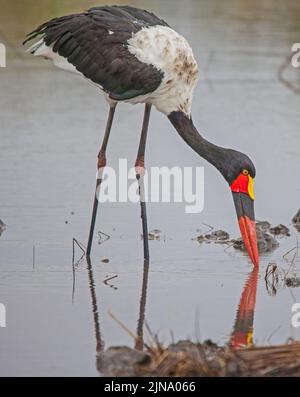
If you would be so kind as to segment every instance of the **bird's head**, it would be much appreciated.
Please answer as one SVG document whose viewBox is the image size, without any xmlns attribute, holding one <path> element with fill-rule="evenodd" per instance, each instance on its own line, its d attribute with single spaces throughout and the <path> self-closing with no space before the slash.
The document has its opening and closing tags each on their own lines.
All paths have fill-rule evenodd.
<svg viewBox="0 0 300 397">
<path fill-rule="evenodd" d="M 238 151 L 221 147 L 214 144 L 205 139 L 197 130 L 193 123 L 192 118 L 179 111 L 171 113 L 168 117 L 180 135 L 190 147 L 194 149 L 200 156 L 209 162 L 219 170 L 229 185 L 232 192 L 240 229 L 245 246 L 250 257 L 255 267 L 259 266 L 259 261 L 254 210 L 254 191 L 253 187 L 256 171 L 253 163 L 248 156 Z"/>
<path fill-rule="evenodd" d="M 256 228 L 254 210 L 254 203 L 255 199 L 254 190 L 254 180 L 256 173 L 254 164 L 248 156 L 240 152 L 230 149 L 225 149 L 219 159 L 217 166 L 229 185 L 232 193 L 240 229 L 245 246 L 254 266 L 259 266 L 259 258 L 256 233 Z"/>
</svg>

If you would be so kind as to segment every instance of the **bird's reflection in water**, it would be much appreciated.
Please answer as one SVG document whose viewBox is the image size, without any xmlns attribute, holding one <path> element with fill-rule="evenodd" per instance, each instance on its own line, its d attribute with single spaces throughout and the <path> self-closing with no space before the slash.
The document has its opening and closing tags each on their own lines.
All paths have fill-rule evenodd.
<svg viewBox="0 0 300 397">
<path fill-rule="evenodd" d="M 87 268 L 91 300 L 93 317 L 94 323 L 94 329 L 96 341 L 96 366 L 99 372 L 101 372 L 101 368 L 102 362 L 101 357 L 101 353 L 104 349 L 104 343 L 101 335 L 100 320 L 98 308 L 96 289 L 92 264 L 90 257 L 86 257 L 87 264 Z M 137 325 L 137 329 L 135 341 L 135 346 L 134 346 L 136 350 L 143 350 L 144 344 L 144 333 L 145 315 L 147 296 L 147 292 L 149 273 L 149 262 L 145 260 L 143 270 L 142 289 L 140 298 L 139 313 Z M 73 295 L 75 291 L 75 271 L 76 265 L 73 261 L 73 272 L 74 276 Z"/>
<path fill-rule="evenodd" d="M 230 340 L 230 348 L 237 349 L 245 347 L 251 347 L 253 344 L 253 328 L 258 278 L 259 274 L 258 269 L 255 268 L 251 273 L 247 279 L 243 289 L 238 308 L 235 322 Z M 96 341 L 96 367 L 101 374 L 102 364 L 101 353 L 104 349 L 104 344 L 101 335 L 100 322 L 95 284 L 91 259 L 87 256 L 87 268 L 94 324 L 94 329 Z M 145 261 L 144 263 L 142 285 L 140 300 L 138 321 L 134 348 L 137 350 L 142 351 L 144 347 L 144 330 L 148 283 L 149 275 L 149 262 Z"/>
<path fill-rule="evenodd" d="M 104 344 L 101 337 L 100 325 L 98 309 L 97 298 L 95 287 L 94 277 L 93 273 L 92 264 L 90 257 L 87 256 L 87 267 L 89 282 L 90 293 L 91 295 L 92 309 L 94 322 L 94 326 L 96 341 L 96 352 L 98 353 L 102 351 L 104 347 Z"/>
<path fill-rule="evenodd" d="M 253 344 L 253 328 L 256 299 L 258 276 L 259 273 L 257 268 L 255 268 L 248 277 L 243 290 L 240 300 L 238 308 L 235 322 L 232 334 L 231 333 L 230 346 L 234 349 L 238 349 L 244 347 L 251 347 Z"/>
<path fill-rule="evenodd" d="M 144 263 L 143 280 L 142 285 L 142 289 L 140 301 L 139 314 L 137 329 L 137 334 L 135 344 L 135 349 L 139 350 L 143 350 L 144 344 L 144 332 L 143 334 L 145 319 L 145 313 L 147 296 L 147 292 L 149 273 L 149 262 L 145 260 Z"/>
</svg>

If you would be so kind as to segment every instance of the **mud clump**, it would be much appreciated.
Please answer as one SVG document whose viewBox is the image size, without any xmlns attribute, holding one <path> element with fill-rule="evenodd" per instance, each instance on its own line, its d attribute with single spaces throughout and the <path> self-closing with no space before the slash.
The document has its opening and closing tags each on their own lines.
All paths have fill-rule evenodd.
<svg viewBox="0 0 300 397">
<path fill-rule="evenodd" d="M 165 236 L 162 236 L 162 232 L 160 230 L 156 229 L 153 230 L 148 233 L 148 240 L 151 241 L 159 241 L 163 239 L 165 240 Z"/>
<path fill-rule="evenodd" d="M 292 221 L 294 225 L 294 226 L 299 233 L 300 231 L 300 208 L 297 213 L 293 218 Z"/>
<path fill-rule="evenodd" d="M 288 227 L 282 224 L 280 224 L 278 225 L 270 228 L 270 233 L 276 236 L 290 236 L 290 232 Z"/>
<path fill-rule="evenodd" d="M 290 231 L 288 227 L 282 224 L 276 225 L 278 226 L 273 226 L 267 221 L 257 221 L 256 224 L 256 229 L 258 229 L 263 232 L 273 234 L 271 235 L 278 236 L 282 236 L 280 237 L 286 236 L 290 236 Z"/>
<path fill-rule="evenodd" d="M 130 348 L 125 346 L 121 346 L 119 347 L 112 347 L 105 351 L 100 353 L 97 359 L 97 368 L 100 373 L 110 377 L 132 377 L 136 376 L 139 367 L 148 364 L 151 359 L 149 354 L 136 350 Z"/>
<path fill-rule="evenodd" d="M 6 226 L 4 222 L 0 219 L 0 237 L 6 228 Z"/>
<path fill-rule="evenodd" d="M 270 252 L 276 249 L 279 245 L 278 241 L 273 237 L 289 236 L 289 229 L 285 226 L 281 224 L 274 227 L 267 221 L 260 221 L 256 223 L 256 229 L 258 244 L 258 249 L 260 253 Z M 230 239 L 230 235 L 225 231 L 221 230 L 217 230 L 212 232 L 208 234 L 201 234 L 194 239 L 200 243 L 215 243 L 232 245 L 236 249 L 241 251 L 246 252 L 246 248 L 242 239 L 243 238 L 234 239 Z"/>
<path fill-rule="evenodd" d="M 258 228 L 259 226 L 260 230 L 261 230 L 265 232 L 268 232 L 272 226 L 271 225 L 268 221 L 257 221 L 256 224 Z"/>
<path fill-rule="evenodd" d="M 290 231 L 288 227 L 282 224 L 280 224 L 276 226 L 270 226 L 272 225 L 268 222 L 266 221 L 257 221 L 256 224 L 256 230 L 258 230 L 262 232 L 271 234 L 271 235 L 284 237 L 285 236 L 290 236 Z"/>
<path fill-rule="evenodd" d="M 195 239 L 200 243 L 204 243 L 202 242 L 209 243 L 228 243 L 230 239 L 230 234 L 225 231 L 221 230 L 217 230 L 209 234 L 201 235 L 200 235 Z"/>
<path fill-rule="evenodd" d="M 285 279 L 285 285 L 290 288 L 296 288 L 300 287 L 300 277 L 289 277 Z"/>
<path fill-rule="evenodd" d="M 269 222 L 265 221 L 256 223 L 256 229 L 258 248 L 259 253 L 264 253 L 271 252 L 276 249 L 279 245 L 278 241 L 272 236 L 271 230 L 276 228 L 272 228 Z M 233 241 L 233 248 L 246 252 L 246 248 L 242 239 L 240 238 Z M 280 235 L 279 231 L 286 230 L 277 226 L 276 229 L 278 232 L 277 236 Z M 284 227 L 285 228 L 288 230 L 288 228 Z"/>
</svg>

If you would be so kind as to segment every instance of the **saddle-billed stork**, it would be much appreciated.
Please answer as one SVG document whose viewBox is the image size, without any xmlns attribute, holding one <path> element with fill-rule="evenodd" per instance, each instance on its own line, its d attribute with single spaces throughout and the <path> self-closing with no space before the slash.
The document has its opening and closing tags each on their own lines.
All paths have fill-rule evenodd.
<svg viewBox="0 0 300 397">
<path fill-rule="evenodd" d="M 193 150 L 219 170 L 229 185 L 232 192 L 241 233 L 250 258 L 256 267 L 259 263 L 254 212 L 254 202 L 253 181 L 256 173 L 254 165 L 248 156 L 235 150 L 221 147 L 210 142 L 199 134 L 192 121 L 191 110 L 193 92 L 198 80 L 198 67 L 191 48 L 185 38 L 176 32 L 164 21 L 148 11 L 128 6 L 104 6 L 92 8 L 85 12 L 53 19 L 40 26 L 27 36 L 24 44 L 35 39 L 28 51 L 37 56 L 52 60 L 57 67 L 80 74 L 97 85 L 104 93 L 110 107 L 108 119 L 103 141 L 98 157 L 98 168 L 96 192 L 87 252 L 90 256 L 98 203 L 98 196 L 104 168 L 106 164 L 106 151 L 116 107 L 119 102 L 140 103 L 145 104 L 145 113 L 136 163 L 136 174 L 139 185 L 143 231 L 144 255 L 145 260 L 149 261 L 148 233 L 145 201 L 143 197 L 143 178 L 145 163 L 144 158 L 150 114 L 152 105 L 167 116 L 179 134 Z"/>
</svg>

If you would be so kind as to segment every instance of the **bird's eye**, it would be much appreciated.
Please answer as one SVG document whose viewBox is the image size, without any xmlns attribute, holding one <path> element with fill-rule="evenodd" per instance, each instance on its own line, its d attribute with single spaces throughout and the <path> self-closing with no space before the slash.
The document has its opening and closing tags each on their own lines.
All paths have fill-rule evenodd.
<svg viewBox="0 0 300 397">
<path fill-rule="evenodd" d="M 241 172 L 245 175 L 249 175 L 249 171 L 245 169 Z"/>
</svg>

